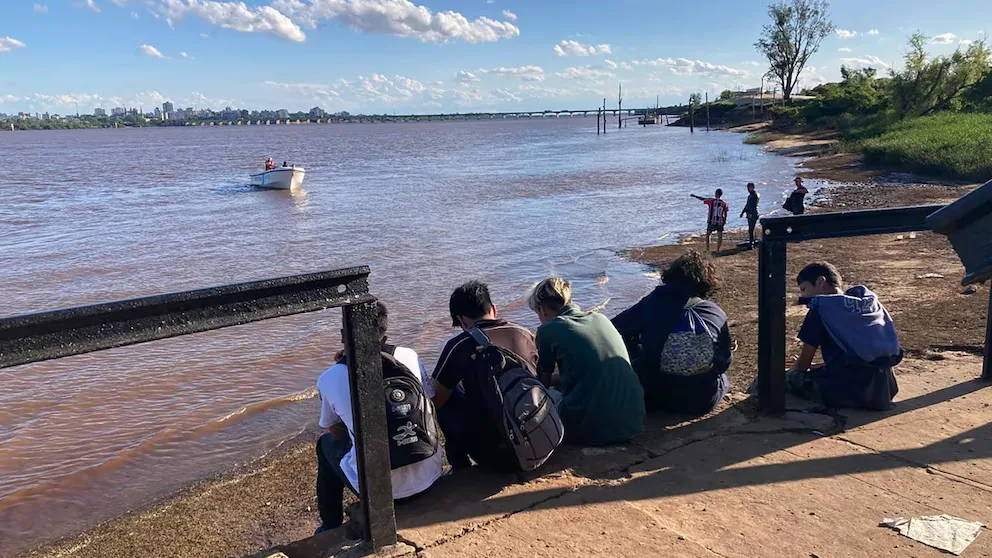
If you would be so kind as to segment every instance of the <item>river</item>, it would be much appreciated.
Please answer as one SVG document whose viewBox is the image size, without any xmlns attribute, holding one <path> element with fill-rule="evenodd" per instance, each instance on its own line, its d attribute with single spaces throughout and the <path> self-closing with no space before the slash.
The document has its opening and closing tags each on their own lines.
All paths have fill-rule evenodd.
<svg viewBox="0 0 992 558">
<path fill-rule="evenodd" d="M 658 127 L 615 129 L 597 138 L 594 118 L 470 122 L 21 132 L 0 134 L 6 179 L 0 186 L 0 316 L 364 264 L 372 266 L 371 291 L 390 307 L 390 340 L 418 349 L 430 370 L 445 339 L 454 334 L 446 313 L 450 289 L 474 277 L 488 282 L 501 314 L 533 328 L 538 323 L 523 303 L 528 286 L 552 272 L 572 280 L 576 301 L 587 307 L 604 303 L 611 316 L 646 293 L 658 278 L 615 254 L 619 249 L 668 241 L 705 226 L 705 208 L 688 194 L 708 195 L 721 186 L 732 211 L 729 226 L 740 226 L 746 181 L 758 182 L 765 210 L 779 206 L 792 181 L 793 162 L 744 144 L 739 134 Z M 262 456 L 315 422 L 318 410 L 312 386 L 339 346 L 340 312 L 324 311 L 0 371 L 0 555 L 8 555 L 40 542 L 74 532 L 162 496 L 186 484 Z M 258 191 L 246 184 L 268 156 L 307 167 L 307 177 L 300 192 Z"/>
</svg>

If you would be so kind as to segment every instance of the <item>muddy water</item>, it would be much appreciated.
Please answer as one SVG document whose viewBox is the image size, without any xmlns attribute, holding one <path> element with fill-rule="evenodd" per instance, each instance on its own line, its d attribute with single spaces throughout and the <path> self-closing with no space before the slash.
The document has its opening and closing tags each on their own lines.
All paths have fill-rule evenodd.
<svg viewBox="0 0 992 558">
<path fill-rule="evenodd" d="M 748 180 L 759 183 L 766 208 L 779 205 L 793 172 L 791 162 L 742 144 L 740 135 L 660 128 L 631 129 L 597 138 L 591 119 L 248 128 L 107 130 L 0 134 L 6 179 L 0 187 L 0 316 L 191 288 L 363 264 L 372 266 L 372 289 L 391 309 L 391 340 L 417 348 L 430 368 L 450 329 L 445 307 L 450 289 L 471 277 L 488 281 L 502 313 L 531 327 L 537 323 L 523 303 L 527 287 L 552 271 L 573 280 L 577 301 L 588 307 L 606 302 L 606 314 L 613 314 L 643 295 L 656 281 L 615 254 L 618 249 L 659 242 L 704 227 L 705 209 L 687 194 L 708 194 L 723 186 L 736 227 Z M 339 345 L 340 314 L 331 310 L 0 371 L 0 556 L 75 531 L 163 495 L 192 481 L 256 458 L 296 435 L 317 418 L 313 383 Z M 268 156 L 306 166 L 304 190 L 294 193 L 252 190 L 246 182 Z"/>
</svg>

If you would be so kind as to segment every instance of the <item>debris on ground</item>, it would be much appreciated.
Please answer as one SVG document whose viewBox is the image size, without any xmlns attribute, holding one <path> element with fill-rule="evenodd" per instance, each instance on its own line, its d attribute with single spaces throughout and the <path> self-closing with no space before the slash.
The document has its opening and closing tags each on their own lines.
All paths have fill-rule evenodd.
<svg viewBox="0 0 992 558">
<path fill-rule="evenodd" d="M 878 526 L 886 527 L 896 530 L 902 535 L 932 547 L 959 555 L 976 539 L 984 525 L 978 522 L 974 522 L 944 514 L 936 516 L 926 516 L 907 519 L 899 517 L 894 519 L 884 518 Z"/>
</svg>

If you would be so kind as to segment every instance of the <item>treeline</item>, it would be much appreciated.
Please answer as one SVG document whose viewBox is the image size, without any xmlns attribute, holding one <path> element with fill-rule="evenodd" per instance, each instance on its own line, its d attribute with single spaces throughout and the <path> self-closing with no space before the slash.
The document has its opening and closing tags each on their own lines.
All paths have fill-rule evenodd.
<svg viewBox="0 0 992 558">
<path fill-rule="evenodd" d="M 803 92 L 816 98 L 806 103 L 781 106 L 772 108 L 773 124 L 776 128 L 807 130 L 831 129 L 839 131 L 847 149 L 861 151 L 867 162 L 956 178 L 981 181 L 992 179 L 992 55 L 985 41 L 976 41 L 950 55 L 930 57 L 924 49 L 930 40 L 920 33 L 910 39 L 904 68 L 881 77 L 872 68 L 857 70 L 842 67 L 842 82 L 824 84 Z"/>
</svg>

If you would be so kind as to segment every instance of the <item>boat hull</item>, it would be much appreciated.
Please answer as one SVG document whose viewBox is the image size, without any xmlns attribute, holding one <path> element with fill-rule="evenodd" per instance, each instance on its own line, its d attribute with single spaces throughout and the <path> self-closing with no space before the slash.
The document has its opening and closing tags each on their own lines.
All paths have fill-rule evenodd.
<svg viewBox="0 0 992 558">
<path fill-rule="evenodd" d="M 283 167 L 251 175 L 251 185 L 260 188 L 285 190 L 289 190 L 301 187 L 305 174 L 305 169 L 296 167 Z"/>
</svg>

